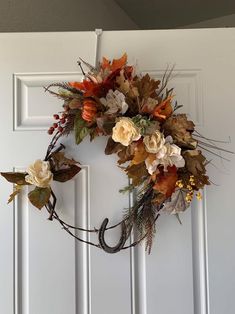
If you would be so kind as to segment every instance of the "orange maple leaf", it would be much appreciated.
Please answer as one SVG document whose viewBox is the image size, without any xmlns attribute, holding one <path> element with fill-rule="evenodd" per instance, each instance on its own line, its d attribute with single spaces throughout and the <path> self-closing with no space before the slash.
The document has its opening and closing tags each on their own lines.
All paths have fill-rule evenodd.
<svg viewBox="0 0 235 314">
<path fill-rule="evenodd" d="M 113 89 L 113 84 L 112 82 L 107 80 L 103 82 L 99 83 L 96 83 L 92 81 L 84 80 L 82 81 L 84 82 L 69 82 L 69 85 L 83 92 L 84 93 L 84 97 L 91 97 L 95 96 L 101 98 L 101 97 L 105 97 L 107 93 L 110 89 Z"/>
<path fill-rule="evenodd" d="M 101 68 L 104 70 L 107 69 L 113 72 L 114 71 L 121 68 L 125 66 L 127 62 L 127 55 L 125 52 L 122 57 L 119 59 L 113 59 L 112 63 L 107 59 L 104 56 L 101 64 Z"/>
</svg>

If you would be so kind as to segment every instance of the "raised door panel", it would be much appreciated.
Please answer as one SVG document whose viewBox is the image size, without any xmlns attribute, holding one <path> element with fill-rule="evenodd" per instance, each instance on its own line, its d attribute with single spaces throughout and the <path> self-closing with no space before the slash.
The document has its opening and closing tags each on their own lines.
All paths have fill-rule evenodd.
<svg viewBox="0 0 235 314">
<path fill-rule="evenodd" d="M 230 222 L 234 220 L 232 180 L 234 176 L 235 164 L 233 155 L 227 156 L 232 162 L 228 163 L 210 153 L 211 143 L 207 141 L 204 152 L 209 160 L 214 159 L 207 168 L 213 184 L 206 191 L 203 202 L 193 202 L 192 209 L 181 215 L 183 226 L 179 225 L 174 217 L 161 216 L 161 220 L 157 225 L 157 231 L 154 245 L 151 256 L 146 256 L 142 247 L 137 249 L 136 258 L 138 262 L 136 273 L 139 278 L 136 282 L 136 308 L 141 308 L 140 313 L 152 314 L 158 311 L 162 314 L 174 313 L 185 314 L 233 313 L 234 305 L 232 294 L 234 278 L 232 269 L 235 259 L 234 250 L 231 250 L 231 239 L 235 237 L 234 229 Z M 196 29 L 194 30 L 177 30 L 110 32 L 106 32 L 102 34 L 99 56 L 119 57 L 123 52 L 127 53 L 130 64 L 137 64 L 137 71 L 144 73 L 148 72 L 155 77 L 161 78 L 166 68 L 174 67 L 172 79 L 168 83 L 175 88 L 176 98 L 179 104 L 185 106 L 180 110 L 187 113 L 196 123 L 197 131 L 213 139 L 228 141 L 229 145 L 222 143 L 216 143 L 234 151 L 234 108 L 232 104 L 234 85 L 234 43 L 235 33 L 234 29 Z M 203 138 L 198 139 L 205 142 Z"/>
</svg>

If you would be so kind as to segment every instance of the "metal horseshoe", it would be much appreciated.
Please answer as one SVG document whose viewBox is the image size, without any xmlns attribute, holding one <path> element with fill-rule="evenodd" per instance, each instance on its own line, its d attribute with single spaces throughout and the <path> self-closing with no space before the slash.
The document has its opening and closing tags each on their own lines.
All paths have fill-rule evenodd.
<svg viewBox="0 0 235 314">
<path fill-rule="evenodd" d="M 125 244 L 127 239 L 127 235 L 125 222 L 122 222 L 121 226 L 122 228 L 121 238 L 116 246 L 112 247 L 108 245 L 107 244 L 104 238 L 104 236 L 108 222 L 109 222 L 108 218 L 105 218 L 99 230 L 98 237 L 100 246 L 105 252 L 113 254 L 118 252 L 123 248 Z"/>
</svg>

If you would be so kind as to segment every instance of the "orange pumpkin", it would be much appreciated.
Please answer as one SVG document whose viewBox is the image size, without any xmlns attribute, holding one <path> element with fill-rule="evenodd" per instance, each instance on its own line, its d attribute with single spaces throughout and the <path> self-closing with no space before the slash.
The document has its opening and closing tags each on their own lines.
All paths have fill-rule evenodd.
<svg viewBox="0 0 235 314">
<path fill-rule="evenodd" d="M 82 117 L 85 121 L 90 122 L 92 122 L 96 116 L 97 111 L 96 102 L 93 100 L 84 100 L 83 105 L 82 113 Z"/>
</svg>

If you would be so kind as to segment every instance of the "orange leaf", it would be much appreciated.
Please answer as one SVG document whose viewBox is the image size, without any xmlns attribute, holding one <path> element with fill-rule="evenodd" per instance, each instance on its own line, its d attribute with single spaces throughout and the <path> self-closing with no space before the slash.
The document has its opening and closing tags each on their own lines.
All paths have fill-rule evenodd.
<svg viewBox="0 0 235 314">
<path fill-rule="evenodd" d="M 83 80 L 83 82 L 69 82 L 69 85 L 79 90 L 86 92 L 92 90 L 96 84 L 94 82 L 86 80 Z"/>
<path fill-rule="evenodd" d="M 125 52 L 122 57 L 119 59 L 114 59 L 111 66 L 111 70 L 114 71 L 123 67 L 127 62 L 127 55 Z"/>
<path fill-rule="evenodd" d="M 172 114 L 173 110 L 171 105 L 171 101 L 173 97 L 174 96 L 169 96 L 169 97 L 156 106 L 156 107 L 153 112 L 153 115 L 158 119 L 161 121 L 166 119 L 167 118 Z"/>
<path fill-rule="evenodd" d="M 103 58 L 101 65 L 101 67 L 103 70 L 107 69 L 113 72 L 114 71 L 123 67 L 124 67 L 127 62 L 127 55 L 125 52 L 124 55 L 119 59 L 113 59 L 112 64 L 111 63 L 109 60 L 104 57 Z"/>
<path fill-rule="evenodd" d="M 103 70 L 108 69 L 110 69 L 110 61 L 104 57 L 103 57 L 101 65 L 101 67 Z"/>
<path fill-rule="evenodd" d="M 170 167 L 168 167 L 168 171 L 166 172 L 161 172 L 157 178 L 157 181 L 153 188 L 164 195 L 166 199 L 167 198 L 170 197 L 174 191 L 175 190 L 176 182 L 178 178 L 177 172 L 177 168 L 174 166 Z"/>
<path fill-rule="evenodd" d="M 134 150 L 134 157 L 132 161 L 132 164 L 137 165 L 143 162 L 148 157 L 149 153 L 147 152 L 146 152 L 144 143 L 142 142 L 141 142 L 137 144 Z"/>
</svg>

